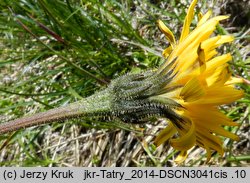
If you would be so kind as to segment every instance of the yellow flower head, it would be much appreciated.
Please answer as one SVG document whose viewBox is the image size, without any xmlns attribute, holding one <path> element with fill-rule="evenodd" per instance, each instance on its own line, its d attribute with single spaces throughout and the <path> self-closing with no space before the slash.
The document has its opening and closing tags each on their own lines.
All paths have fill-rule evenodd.
<svg viewBox="0 0 250 183">
<path fill-rule="evenodd" d="M 175 109 L 175 112 L 181 116 L 183 121 L 179 123 L 169 123 L 167 127 L 159 133 L 155 140 L 158 146 L 169 139 L 172 147 L 180 151 L 180 155 L 176 159 L 177 162 L 182 162 L 187 157 L 187 150 L 197 145 L 206 149 L 207 153 L 207 159 L 211 159 L 211 151 L 214 150 L 223 155 L 222 141 L 219 136 L 227 137 L 237 141 L 239 137 L 225 130 L 222 126 L 237 126 L 237 124 L 223 114 L 218 109 L 219 105 L 230 103 L 242 97 L 243 91 L 235 89 L 233 84 L 241 82 L 243 80 L 232 77 L 229 71 L 227 62 L 231 60 L 231 54 L 218 55 L 217 48 L 224 43 L 233 41 L 233 37 L 228 35 L 220 35 L 211 37 L 219 21 L 226 19 L 228 16 L 218 16 L 210 18 L 212 12 L 208 11 L 205 15 L 199 15 L 199 21 L 196 27 L 190 33 L 190 25 L 194 16 L 194 10 L 197 0 L 193 0 L 188 10 L 187 14 L 179 41 L 176 41 L 174 35 L 166 25 L 162 21 L 158 21 L 159 28 L 165 35 L 171 45 L 163 51 L 163 55 L 168 60 L 159 68 L 158 73 L 165 72 L 164 68 L 169 67 L 169 63 L 173 62 L 172 67 L 174 78 L 165 88 L 167 92 L 171 88 L 178 88 L 173 91 L 160 94 L 159 97 L 167 99 L 169 98 L 174 100 L 182 106 L 182 108 Z M 172 138 L 175 133 L 178 133 L 178 138 Z"/>
</svg>

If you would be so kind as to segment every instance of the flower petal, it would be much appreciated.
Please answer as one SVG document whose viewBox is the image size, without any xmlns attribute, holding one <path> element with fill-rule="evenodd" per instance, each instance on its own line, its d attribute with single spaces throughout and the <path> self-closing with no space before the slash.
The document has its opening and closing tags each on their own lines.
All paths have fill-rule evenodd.
<svg viewBox="0 0 250 183">
<path fill-rule="evenodd" d="M 189 33 L 190 25 L 193 19 L 194 15 L 194 10 L 196 3 L 197 5 L 197 0 L 193 0 L 190 6 L 189 7 L 187 14 L 185 18 L 183 27 L 180 39 L 180 43 L 181 42 L 186 38 Z"/>
<path fill-rule="evenodd" d="M 243 83 L 244 81 L 244 79 L 242 78 L 236 77 L 232 77 L 224 84 L 226 85 L 230 85 L 239 83 Z"/>
<path fill-rule="evenodd" d="M 209 18 L 211 16 L 212 12 L 210 9 L 205 15 L 200 16 L 199 22 L 198 22 L 197 26 L 199 26 L 206 22 Z"/>
<path fill-rule="evenodd" d="M 208 73 L 209 72 L 211 73 L 212 72 L 219 66 L 220 66 L 226 63 L 232 59 L 231 54 L 227 53 L 229 54 L 226 54 L 219 56 L 216 57 L 207 62 L 206 66 L 207 68 L 206 72 Z"/>
<path fill-rule="evenodd" d="M 167 124 L 169 125 L 159 133 L 155 139 L 155 141 L 154 141 L 157 147 L 158 146 L 160 145 L 171 138 L 176 132 L 176 130 L 172 123 L 171 122 Z"/>
<path fill-rule="evenodd" d="M 233 102 L 238 99 L 242 98 L 244 96 L 244 92 L 242 90 L 238 90 L 233 87 L 229 85 L 230 86 L 218 87 L 210 87 L 210 88 L 206 90 L 206 96 L 201 99 L 197 101 L 194 102 L 198 103 L 209 104 L 217 105 L 228 104 Z"/>
<path fill-rule="evenodd" d="M 218 53 L 216 49 L 222 44 L 232 42 L 234 37 L 226 35 L 211 37 L 216 28 L 217 24 L 222 20 L 228 18 L 228 16 L 218 16 L 210 18 L 212 12 L 208 11 L 204 16 L 200 14 L 199 21 L 195 29 L 189 33 L 192 20 L 194 16 L 194 10 L 197 0 L 193 0 L 188 10 L 184 23 L 180 39 L 176 45 L 172 45 L 163 52 L 164 57 L 168 57 L 168 61 L 161 65 L 157 72 L 162 74 L 173 60 L 175 60 L 170 69 L 173 69 L 174 78 L 160 91 L 163 98 L 169 98 L 179 103 L 182 107 L 174 109 L 177 114 L 184 120 L 176 130 L 173 126 L 174 132 L 178 131 L 179 138 L 172 139 L 173 134 L 169 132 L 170 127 L 161 132 L 156 141 L 164 142 L 166 140 L 170 139 L 170 143 L 174 149 L 181 151 L 177 158 L 177 162 L 183 162 L 187 155 L 187 150 L 196 144 L 206 149 L 207 153 L 207 159 L 210 160 L 212 150 L 218 151 L 222 155 L 224 152 L 222 146 L 222 140 L 219 136 L 227 137 L 238 141 L 238 136 L 226 130 L 223 126 L 236 126 L 238 125 L 218 110 L 219 105 L 230 103 L 242 97 L 243 91 L 235 89 L 233 84 L 245 81 L 243 79 L 233 78 L 230 71 L 228 62 L 231 60 L 231 54 L 226 54 L 217 56 Z M 163 23 L 160 27 L 170 41 L 173 42 L 172 33 Z M 172 91 L 166 90 L 168 88 L 173 88 L 177 86 L 179 87 Z"/>
<path fill-rule="evenodd" d="M 167 39 L 173 47 L 176 43 L 175 38 L 171 30 L 160 20 L 158 20 L 157 22 L 158 24 L 159 29 L 160 27 L 161 33 L 162 31 L 165 35 Z"/>
<path fill-rule="evenodd" d="M 220 139 L 218 138 L 220 137 L 215 136 L 210 133 L 206 132 L 207 131 L 198 130 L 197 134 L 196 138 L 197 136 L 197 141 L 200 146 L 207 146 L 207 147 L 216 151 L 220 153 L 219 154 L 223 155 L 224 153 L 224 151 L 222 147 L 222 143 Z"/>
<path fill-rule="evenodd" d="M 174 47 L 170 46 L 168 47 L 163 51 L 162 55 L 166 58 L 169 56 L 173 49 L 173 48 Z"/>
<path fill-rule="evenodd" d="M 207 164 L 210 160 L 211 158 L 211 152 L 210 148 L 206 145 L 204 145 L 204 147 L 206 150 L 206 154 L 207 158 L 206 162 Z"/>
<path fill-rule="evenodd" d="M 182 58 L 183 57 L 187 57 L 185 56 L 189 53 L 190 55 L 190 51 L 194 52 L 195 51 L 196 53 L 202 41 L 208 39 L 215 29 L 219 21 L 227 18 L 227 16 L 218 16 L 209 20 L 205 23 L 198 27 L 187 36 L 183 41 L 178 44 L 168 58 L 168 62 L 166 62 L 162 65 L 158 71 L 159 72 L 165 68 L 168 64 L 168 63 L 177 58 L 177 62 L 178 66 L 175 70 L 182 69 L 183 65 L 187 64 L 190 65 L 190 62 L 186 62 L 188 61 Z"/>
<path fill-rule="evenodd" d="M 175 139 L 171 139 L 170 142 L 170 143 L 173 148 L 181 151 L 185 151 L 189 149 L 194 146 L 196 141 L 195 130 L 195 126 L 193 122 L 191 122 L 190 127 L 187 133 L 184 134 L 179 137 L 180 138 Z"/>
<path fill-rule="evenodd" d="M 202 49 L 203 49 L 207 51 L 209 51 L 216 48 L 221 45 L 225 43 L 231 42 L 235 39 L 234 38 L 233 36 L 226 35 L 220 36 L 221 35 L 214 37 L 208 39 L 203 42 L 202 41 L 201 48 Z"/>
<path fill-rule="evenodd" d="M 187 155 L 187 151 L 181 151 L 179 155 L 178 155 L 174 161 L 175 163 L 180 164 L 184 162 L 187 157 L 188 153 Z"/>
<path fill-rule="evenodd" d="M 206 40 L 202 42 L 200 47 L 202 48 L 200 49 L 206 50 L 206 51 L 211 49 L 211 47 L 215 45 L 216 42 L 220 39 L 221 39 L 221 38 L 220 34 L 219 36 L 213 37 Z"/>
<path fill-rule="evenodd" d="M 199 99 L 206 94 L 205 93 L 205 92 L 198 79 L 196 78 L 191 79 L 184 87 L 183 87 L 181 91 L 180 96 L 183 98 L 184 102 L 191 102 Z"/>
</svg>

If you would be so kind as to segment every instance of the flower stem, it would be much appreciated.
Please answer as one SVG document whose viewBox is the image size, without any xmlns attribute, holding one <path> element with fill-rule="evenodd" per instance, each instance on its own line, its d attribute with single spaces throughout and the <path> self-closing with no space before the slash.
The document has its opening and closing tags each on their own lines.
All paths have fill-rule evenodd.
<svg viewBox="0 0 250 183">
<path fill-rule="evenodd" d="M 31 116 L 28 116 L 0 124 L 0 134 L 4 134 L 9 132 L 18 130 L 23 128 L 24 129 L 29 127 L 34 126 L 56 122 L 63 121 L 73 118 L 77 117 L 98 116 L 102 115 L 106 113 L 110 110 L 109 93 L 105 90 L 102 91 L 82 100 L 65 106 L 49 110 L 45 112 L 38 113 Z"/>
</svg>

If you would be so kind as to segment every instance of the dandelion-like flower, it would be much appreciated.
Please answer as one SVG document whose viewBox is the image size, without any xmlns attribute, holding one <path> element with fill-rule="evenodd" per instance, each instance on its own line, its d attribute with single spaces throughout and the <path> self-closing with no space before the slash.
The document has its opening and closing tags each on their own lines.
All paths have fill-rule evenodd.
<svg viewBox="0 0 250 183">
<path fill-rule="evenodd" d="M 231 54 L 218 55 L 217 48 L 221 45 L 233 41 L 233 36 L 221 35 L 211 37 L 219 21 L 226 19 L 228 16 L 217 16 L 210 19 L 211 11 L 208 11 L 204 16 L 200 15 L 198 25 L 190 32 L 190 25 L 194 15 L 194 10 L 197 0 L 194 0 L 188 10 L 181 35 L 179 41 L 176 41 L 174 36 L 170 29 L 166 27 L 162 21 L 159 21 L 159 27 L 170 43 L 170 46 L 164 50 L 163 55 L 167 61 L 160 66 L 158 70 L 145 71 L 138 73 L 129 73 L 112 80 L 110 84 L 104 89 L 80 101 L 68 105 L 32 115 L 24 117 L 0 124 L 0 135 L 12 131 L 32 126 L 75 118 L 84 117 L 103 118 L 101 119 L 112 120 L 117 118 L 125 122 L 132 123 L 147 123 L 150 116 L 163 117 L 168 119 L 169 123 L 167 127 L 159 133 L 155 140 L 156 144 L 159 145 L 168 140 L 173 148 L 179 150 L 180 154 L 175 161 L 182 162 L 186 158 L 188 150 L 197 145 L 207 150 L 207 159 L 211 159 L 211 151 L 214 150 L 223 155 L 222 141 L 219 136 L 227 137 L 238 141 L 238 136 L 224 129 L 224 126 L 236 126 L 238 125 L 219 111 L 218 106 L 235 101 L 243 96 L 243 91 L 234 88 L 234 84 L 242 81 L 242 79 L 232 77 L 229 71 L 227 62 L 231 60 Z M 178 134 L 177 139 L 174 134 Z"/>
<path fill-rule="evenodd" d="M 207 152 L 207 160 L 211 159 L 211 151 L 214 150 L 223 155 L 222 139 L 219 136 L 227 137 L 233 140 L 238 140 L 238 136 L 224 129 L 223 126 L 237 126 L 237 124 L 219 111 L 218 106 L 224 104 L 230 103 L 242 97 L 244 92 L 234 88 L 234 84 L 242 82 L 239 78 L 232 77 L 229 71 L 227 62 L 231 60 L 230 53 L 218 55 L 216 48 L 225 43 L 233 41 L 233 37 L 228 35 L 220 35 L 211 37 L 219 21 L 226 19 L 228 16 L 218 16 L 210 18 L 212 12 L 210 11 L 203 15 L 199 15 L 199 20 L 197 25 L 190 33 L 190 25 L 194 15 L 194 10 L 197 0 L 193 0 L 189 8 L 185 19 L 183 29 L 178 43 L 173 34 L 167 26 L 162 21 L 158 21 L 159 28 L 165 35 L 171 45 L 163 51 L 163 55 L 168 60 L 159 68 L 158 72 L 163 72 L 164 68 L 172 61 L 175 60 L 172 66 L 174 77 L 169 84 L 165 86 L 166 92 L 170 87 L 179 86 L 177 90 L 159 95 L 162 98 L 173 99 L 183 107 L 174 111 L 181 116 L 184 121 L 177 125 L 173 123 L 169 123 L 167 127 L 159 133 L 155 140 L 156 144 L 159 145 L 168 140 L 173 148 L 181 152 L 175 161 L 180 163 L 185 160 L 187 156 L 187 151 L 195 145 L 205 148 Z M 178 132 L 179 138 L 172 138 Z"/>
</svg>

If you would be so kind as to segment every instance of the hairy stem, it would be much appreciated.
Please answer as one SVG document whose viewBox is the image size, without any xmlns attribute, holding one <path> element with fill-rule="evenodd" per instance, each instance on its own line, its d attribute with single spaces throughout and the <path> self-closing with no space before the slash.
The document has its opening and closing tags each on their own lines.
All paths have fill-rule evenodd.
<svg viewBox="0 0 250 183">
<path fill-rule="evenodd" d="M 99 114 L 106 113 L 110 110 L 109 93 L 104 90 L 89 97 L 81 101 L 70 104 L 66 106 L 53 109 L 49 110 L 45 112 L 38 113 L 31 116 L 24 117 L 0 124 L 0 134 L 9 133 L 7 132 L 15 131 L 19 129 L 26 128 L 43 124 L 56 122 L 77 117 L 90 116 L 94 116 Z"/>
<path fill-rule="evenodd" d="M 63 120 L 82 116 L 91 117 L 102 117 L 105 119 L 111 120 L 117 118 L 125 122 L 134 123 L 145 123 L 150 116 L 160 116 L 168 118 L 180 128 L 181 128 L 182 119 L 173 109 L 181 107 L 180 105 L 173 100 L 164 98 L 159 95 L 160 94 L 176 89 L 176 87 L 166 90 L 165 86 L 170 83 L 174 76 L 171 70 L 167 72 L 164 69 L 164 74 L 160 73 L 158 74 L 152 71 L 148 71 L 136 74 L 130 73 L 119 77 L 111 81 L 107 88 L 94 94 L 93 95 L 78 102 L 73 103 L 67 106 L 49 110 L 49 111 L 36 114 L 32 116 L 20 118 L 6 123 L 0 124 L 0 134 L 1 134 L 16 130 L 46 123 L 58 122 Z M 174 63 L 170 63 L 168 67 L 170 67 Z"/>
</svg>

